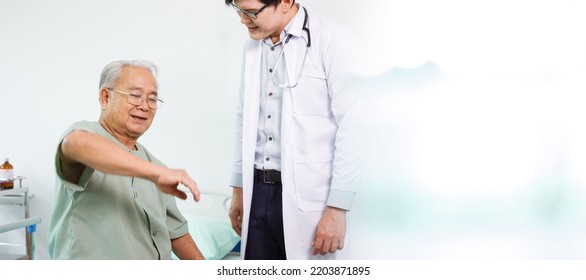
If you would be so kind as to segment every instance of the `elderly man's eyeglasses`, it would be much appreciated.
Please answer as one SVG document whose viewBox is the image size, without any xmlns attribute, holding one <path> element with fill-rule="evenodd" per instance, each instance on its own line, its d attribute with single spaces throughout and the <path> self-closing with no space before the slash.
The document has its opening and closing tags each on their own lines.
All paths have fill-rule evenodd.
<svg viewBox="0 0 586 280">
<path fill-rule="evenodd" d="M 150 95 L 145 97 L 139 94 L 132 93 L 128 93 L 123 91 L 112 88 L 108 88 L 108 89 L 113 91 L 127 96 L 127 102 L 132 105 L 138 106 L 142 104 L 145 99 L 147 103 L 148 107 L 155 110 L 161 108 L 164 102 L 162 99 L 156 97 L 156 95 Z"/>
<path fill-rule="evenodd" d="M 247 17 L 248 17 L 253 20 L 255 20 L 256 19 L 258 14 L 264 10 L 265 8 L 269 6 L 269 4 L 267 4 L 265 5 L 255 12 L 253 12 L 247 11 L 242 9 L 237 6 L 232 2 L 231 5 L 233 7 L 237 14 L 241 16 L 243 12 Z"/>
</svg>

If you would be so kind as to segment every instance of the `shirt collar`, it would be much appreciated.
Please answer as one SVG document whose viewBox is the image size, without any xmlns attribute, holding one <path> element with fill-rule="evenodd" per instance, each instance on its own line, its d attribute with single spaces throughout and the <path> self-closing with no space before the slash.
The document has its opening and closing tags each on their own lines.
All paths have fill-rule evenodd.
<svg viewBox="0 0 586 280">
<path fill-rule="evenodd" d="M 298 6 L 298 11 L 296 14 L 289 22 L 281 33 L 279 42 L 276 45 L 284 41 L 290 33 L 293 37 L 301 37 L 308 41 L 306 32 L 303 32 L 303 26 L 305 19 L 305 15 L 306 13 L 304 8 L 299 4 L 294 4 Z M 269 45 L 273 45 L 270 40 L 270 38 L 266 38 L 262 41 Z"/>
<path fill-rule="evenodd" d="M 297 13 L 284 29 L 285 35 L 291 34 L 295 37 L 303 37 L 305 33 L 306 34 L 303 30 L 305 18 L 306 13 L 304 8 L 299 4 L 296 4 L 298 8 L 298 12 Z"/>
</svg>

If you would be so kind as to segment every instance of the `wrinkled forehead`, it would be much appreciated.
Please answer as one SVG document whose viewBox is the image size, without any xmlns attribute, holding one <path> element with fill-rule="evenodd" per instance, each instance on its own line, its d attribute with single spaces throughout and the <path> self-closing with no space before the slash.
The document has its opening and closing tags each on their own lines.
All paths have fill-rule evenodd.
<svg viewBox="0 0 586 280">
<path fill-rule="evenodd" d="M 141 67 L 131 66 L 126 66 L 122 68 L 121 75 L 115 83 L 118 85 L 126 87 L 127 90 L 138 90 L 145 91 L 148 93 L 156 93 L 158 88 L 158 84 L 154 75 L 149 69 Z"/>
</svg>

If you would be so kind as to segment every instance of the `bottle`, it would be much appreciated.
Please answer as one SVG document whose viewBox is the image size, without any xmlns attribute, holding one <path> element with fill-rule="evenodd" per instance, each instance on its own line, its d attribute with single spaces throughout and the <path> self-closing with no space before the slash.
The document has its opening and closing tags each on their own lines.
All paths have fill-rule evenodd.
<svg viewBox="0 0 586 280">
<path fill-rule="evenodd" d="M 9 163 L 9 158 L 6 158 L 4 162 L 0 167 L 0 189 L 12 189 L 14 185 L 13 179 L 14 175 L 13 170 L 13 165 Z"/>
</svg>

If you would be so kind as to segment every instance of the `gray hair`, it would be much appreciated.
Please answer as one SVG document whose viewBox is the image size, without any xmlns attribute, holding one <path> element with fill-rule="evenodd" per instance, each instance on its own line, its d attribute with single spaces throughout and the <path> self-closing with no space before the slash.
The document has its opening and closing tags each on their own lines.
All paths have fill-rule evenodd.
<svg viewBox="0 0 586 280">
<path fill-rule="evenodd" d="M 158 68 L 153 62 L 146 60 L 119 60 L 110 63 L 104 67 L 102 71 L 100 80 L 99 89 L 108 88 L 112 86 L 120 77 L 123 67 L 138 67 L 146 69 L 151 73 L 156 81 L 158 73 Z M 157 86 L 158 88 L 158 81 Z"/>
</svg>

